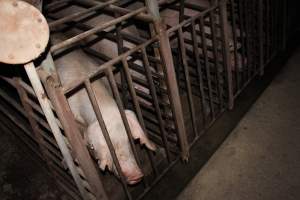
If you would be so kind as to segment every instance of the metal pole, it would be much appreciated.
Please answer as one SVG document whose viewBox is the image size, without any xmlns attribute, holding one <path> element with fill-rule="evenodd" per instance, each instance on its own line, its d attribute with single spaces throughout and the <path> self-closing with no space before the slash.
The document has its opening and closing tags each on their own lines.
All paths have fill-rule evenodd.
<svg viewBox="0 0 300 200">
<path fill-rule="evenodd" d="M 264 42 L 263 37 L 263 1 L 261 0 L 259 0 L 258 7 L 258 13 L 259 35 L 258 33 L 259 41 L 259 62 L 260 72 L 260 76 L 263 76 L 264 72 L 264 54 L 263 47 L 264 49 L 263 40 Z"/>
<path fill-rule="evenodd" d="M 29 79 L 38 99 L 39 102 L 43 110 L 50 127 L 57 142 L 59 148 L 75 181 L 78 188 L 84 200 L 88 200 L 89 199 L 87 193 L 82 184 L 81 178 L 80 177 L 76 169 L 73 159 L 64 139 L 56 120 L 49 103 L 48 98 L 46 98 L 46 95 L 35 68 L 34 64 L 32 62 L 24 66 Z"/>
<path fill-rule="evenodd" d="M 170 46 L 168 34 L 167 34 L 165 25 L 162 21 L 159 12 L 159 8 L 157 0 L 145 0 L 148 11 L 152 16 L 154 20 L 154 26 L 156 34 L 158 34 L 159 38 L 161 59 L 163 60 L 164 64 L 164 72 L 167 79 L 167 84 L 169 92 L 169 95 L 173 112 L 179 140 L 179 144 L 181 149 L 181 157 L 183 161 L 188 161 L 189 155 L 189 147 L 185 128 L 183 116 L 182 105 L 180 99 L 179 91 L 175 73 L 174 65 L 172 57 L 171 47 Z"/>
<path fill-rule="evenodd" d="M 230 59 L 229 44 L 229 38 L 228 34 L 229 32 L 228 28 L 227 13 L 227 0 L 224 0 L 220 1 L 221 29 L 223 40 L 223 54 L 224 62 L 226 70 L 226 74 L 228 86 L 228 106 L 230 110 L 232 110 L 234 106 L 234 102 L 233 85 L 232 74 L 230 62 L 229 57 Z"/>
</svg>

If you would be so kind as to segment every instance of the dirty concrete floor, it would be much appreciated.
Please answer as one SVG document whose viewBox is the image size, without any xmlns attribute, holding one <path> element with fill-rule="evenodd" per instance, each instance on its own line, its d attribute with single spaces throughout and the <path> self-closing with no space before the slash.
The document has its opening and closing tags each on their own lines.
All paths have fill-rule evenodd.
<svg viewBox="0 0 300 200">
<path fill-rule="evenodd" d="M 13 135 L 0 131 L 0 139 L 1 143 L 0 148 L 0 200 L 55 200 L 65 198 L 61 196 L 57 189 L 51 180 L 46 174 L 46 169 L 41 166 L 38 162 L 33 160 L 38 158 L 29 153 L 29 150 L 25 148 L 21 148 L 23 143 L 22 143 Z"/>
<path fill-rule="evenodd" d="M 298 48 L 289 60 L 286 65 L 244 117 L 226 140 L 180 195 L 176 200 L 283 200 L 296 200 L 300 199 L 300 48 Z"/>
</svg>

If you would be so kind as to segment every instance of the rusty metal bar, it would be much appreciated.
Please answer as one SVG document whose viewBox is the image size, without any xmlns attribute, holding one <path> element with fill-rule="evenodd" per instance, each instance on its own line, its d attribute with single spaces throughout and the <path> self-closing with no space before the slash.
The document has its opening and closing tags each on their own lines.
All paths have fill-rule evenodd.
<svg viewBox="0 0 300 200">
<path fill-rule="evenodd" d="M 49 27 L 52 28 L 53 28 L 64 23 L 74 20 L 84 15 L 91 13 L 91 12 L 99 10 L 116 2 L 120 0 L 111 0 L 104 3 L 99 2 L 99 5 L 97 5 L 93 7 L 87 9 L 83 11 L 71 14 L 67 16 L 54 21 L 49 23 Z"/>
<path fill-rule="evenodd" d="M 223 92 L 224 92 L 221 84 L 223 83 L 221 82 L 222 76 L 220 70 L 221 65 L 219 64 L 218 51 L 218 47 L 219 42 L 216 37 L 217 33 L 216 26 L 216 21 L 215 17 L 216 17 L 214 13 L 216 11 L 211 11 L 209 15 L 210 21 L 210 27 L 212 36 L 212 40 L 213 52 L 215 62 L 214 63 L 215 65 L 216 81 L 217 79 L 216 84 L 218 85 L 218 89 L 220 105 L 220 109 L 222 110 L 224 106 Z"/>
<path fill-rule="evenodd" d="M 20 104 L 17 103 L 16 100 L 8 96 L 4 91 L 0 89 L 0 96 L 15 109 L 23 116 L 26 117 L 27 115 L 27 114 Z M 46 128 L 46 129 L 51 131 L 51 130 L 48 124 L 44 121 L 37 117 L 39 116 L 36 115 L 34 113 L 32 117 L 40 124 Z M 56 143 L 54 139 L 49 137 L 48 135 L 43 133 L 43 137 L 44 137 L 54 146 L 58 148 Z M 31 101 L 29 101 L 24 100 L 31 106 L 32 106 L 29 102 Z"/>
<path fill-rule="evenodd" d="M 240 76 L 239 71 L 241 66 L 237 66 L 239 65 L 238 58 L 238 54 L 237 49 L 238 51 L 237 38 L 237 27 L 236 20 L 235 7 L 234 0 L 230 0 L 230 4 L 231 14 L 232 25 L 231 29 L 232 33 L 234 49 L 234 60 L 235 65 L 232 70 L 235 70 L 235 75 L 236 87 L 238 91 L 239 89 Z"/>
<path fill-rule="evenodd" d="M 245 48 L 246 48 L 244 32 L 245 30 L 244 24 L 245 20 L 244 16 L 243 7 L 242 1 L 238 1 L 237 3 L 239 15 L 240 30 L 241 44 L 241 49 L 242 65 L 243 69 L 241 77 L 242 83 L 240 84 L 243 84 L 247 79 L 246 74 L 246 70 L 245 70 L 248 64 L 248 62 L 246 65 L 247 52 L 246 54 Z"/>
<path fill-rule="evenodd" d="M 45 93 L 43 87 L 41 83 L 38 75 L 35 69 L 34 63 L 30 63 L 25 65 L 25 69 L 28 76 L 41 106 L 45 114 L 45 116 L 52 130 L 53 134 L 62 153 L 64 157 L 78 188 L 84 199 L 88 199 L 86 192 L 82 184 L 79 176 L 76 170 L 74 162 L 70 152 L 64 140 L 61 132 L 56 122 L 55 117 L 50 106 L 48 101 L 45 97 Z"/>
<path fill-rule="evenodd" d="M 44 83 L 46 89 L 55 109 L 58 116 L 64 128 L 65 133 L 72 147 L 73 147 L 72 151 L 79 163 L 83 163 L 82 167 L 84 171 L 86 176 L 90 183 L 94 193 L 97 198 L 100 199 L 102 198 L 107 199 L 106 194 L 104 191 L 103 186 L 98 176 L 94 176 L 97 172 L 92 160 L 82 140 L 81 136 L 74 119 L 69 106 L 65 97 L 61 89 L 55 82 L 53 77 L 43 74 L 44 71 L 40 70 L 40 74 Z M 33 65 L 25 68 L 27 72 L 28 76 L 34 75 L 32 83 L 43 110 L 57 142 L 59 146 L 64 157 L 68 167 L 84 199 L 88 199 L 87 192 L 82 184 L 81 178 L 79 176 L 77 171 L 72 157 L 57 124 L 56 123 L 54 115 L 45 97 L 45 92 L 44 92 L 38 76 Z"/>
<path fill-rule="evenodd" d="M 105 71 L 105 69 L 114 65 L 124 58 L 128 57 L 129 56 L 133 53 L 137 51 L 137 50 L 147 46 L 158 40 L 158 36 L 156 36 L 152 38 L 144 43 L 133 48 L 114 58 L 107 62 L 99 66 L 95 71 L 91 72 L 88 76 L 90 79 L 96 76 Z M 63 89 L 65 94 L 69 92 L 83 84 L 84 84 L 85 79 L 79 79 L 75 84 L 75 82 L 67 88 L 65 88 Z"/>
<path fill-rule="evenodd" d="M 127 136 L 129 140 L 134 157 L 137 162 L 138 165 L 144 174 L 145 174 L 141 166 L 142 166 L 140 160 L 138 156 L 137 150 L 136 150 L 133 138 L 131 134 L 131 129 L 130 129 L 128 121 L 126 117 L 125 110 L 124 105 L 123 107 L 122 101 L 120 95 L 118 91 L 117 85 L 114 79 L 113 73 L 111 69 L 112 68 L 107 68 L 106 73 L 108 79 L 114 96 L 123 122 L 126 130 Z M 144 180 L 144 184 L 145 182 L 146 188 L 149 184 L 148 182 L 145 178 Z"/>
<path fill-rule="evenodd" d="M 234 103 L 233 84 L 232 80 L 232 76 L 230 64 L 229 59 L 230 55 L 229 48 L 228 26 L 225 25 L 229 22 L 227 22 L 227 13 L 226 4 L 227 6 L 226 0 L 221 0 L 220 5 L 220 16 L 221 22 L 220 20 L 221 25 L 221 29 L 223 42 L 223 63 L 225 67 L 226 72 L 226 76 L 228 85 L 228 105 L 229 109 L 233 109 Z"/>
<path fill-rule="evenodd" d="M 151 96 L 152 96 L 155 109 L 156 116 L 158 120 L 159 124 L 160 131 L 162 140 L 165 147 L 165 150 L 168 160 L 172 159 L 170 157 L 170 155 L 168 141 L 166 137 L 167 134 L 165 130 L 165 125 L 163 120 L 162 115 L 159 104 L 158 98 L 156 92 L 155 86 L 154 84 L 152 75 L 151 71 L 150 67 L 151 68 L 147 55 L 146 49 L 144 48 L 142 48 L 143 61 L 145 68 L 146 75 L 148 83 L 149 83 Z"/>
<path fill-rule="evenodd" d="M 204 59 L 204 63 L 205 67 L 206 77 L 208 84 L 208 90 L 209 96 L 210 108 L 212 116 L 212 118 L 215 118 L 215 112 L 213 100 L 212 89 L 211 77 L 210 67 L 208 59 L 208 54 L 206 41 L 207 39 L 205 35 L 205 29 L 204 20 L 202 16 L 199 20 L 199 29 L 201 33 L 202 48 Z"/>
<path fill-rule="evenodd" d="M 89 79 L 85 79 L 87 80 L 84 82 L 85 87 L 87 92 L 94 111 L 96 115 L 97 119 L 101 129 L 106 142 L 115 165 L 118 173 L 120 177 L 124 190 L 128 198 L 128 199 L 132 199 L 132 198 L 127 186 L 126 179 L 121 169 L 121 167 L 114 148 L 113 144 L 111 140 L 104 121 L 94 92 L 93 90 Z"/>
<path fill-rule="evenodd" d="M 155 22 L 155 29 L 159 37 L 160 47 L 159 49 L 162 61 L 164 62 L 163 69 L 166 76 L 167 85 L 170 99 L 171 106 L 174 114 L 174 118 L 178 136 L 181 150 L 181 155 L 182 159 L 187 161 L 189 156 L 189 151 L 187 137 L 184 122 L 183 115 L 179 93 L 178 86 L 175 74 L 174 65 L 172 58 L 171 47 L 170 48 L 169 37 L 165 29 L 164 24 L 160 21 Z"/>
<path fill-rule="evenodd" d="M 189 157 L 189 150 L 187 137 L 184 122 L 183 115 L 179 93 L 179 91 L 175 73 L 174 66 L 171 49 L 169 41 L 169 37 L 165 26 L 162 21 L 159 14 L 159 9 L 158 5 L 157 0 L 146 0 L 146 3 L 148 11 L 154 18 L 154 28 L 159 38 L 159 42 L 160 46 L 159 50 L 161 57 L 164 64 L 163 69 L 166 76 L 167 85 L 169 93 L 170 101 L 174 116 L 175 123 L 179 140 L 179 144 L 181 149 L 181 156 L 182 160 L 187 161 Z"/>
<path fill-rule="evenodd" d="M 191 83 L 189 71 L 189 67 L 187 61 L 187 57 L 185 48 L 184 37 L 182 30 L 182 26 L 178 31 L 179 41 L 179 45 L 182 63 L 183 65 L 185 80 L 185 84 L 187 89 L 189 105 L 190 113 L 191 113 L 192 123 L 194 134 L 197 135 L 198 133 L 197 127 L 196 120 L 195 108 L 193 99 Z"/>
<path fill-rule="evenodd" d="M 206 116 L 205 109 L 204 107 L 206 106 L 205 99 L 205 94 L 203 84 L 203 78 L 202 69 L 199 56 L 199 50 L 198 45 L 199 43 L 195 28 L 196 26 L 195 22 L 193 19 L 191 26 L 192 24 L 192 37 L 193 43 L 194 55 L 196 62 L 197 71 L 198 73 L 199 89 L 201 97 L 201 101 L 203 118 L 203 126 L 207 125 L 206 124 Z"/>
<path fill-rule="evenodd" d="M 282 1 L 283 5 L 282 10 L 283 10 L 283 14 L 281 15 L 283 15 L 282 19 L 283 23 L 282 30 L 282 39 L 281 37 L 282 42 L 281 46 L 283 51 L 286 50 L 287 44 L 287 22 L 288 16 L 287 18 L 288 11 L 287 6 L 288 8 L 287 4 L 288 4 L 287 2 L 289 1 Z"/>
<path fill-rule="evenodd" d="M 33 116 L 33 111 L 32 107 L 28 106 L 30 105 L 26 103 L 26 101 L 28 98 L 27 94 L 23 88 L 17 83 L 20 82 L 20 78 L 15 78 L 14 80 L 16 83 L 16 88 L 21 100 L 21 102 L 26 112 L 26 116 L 28 120 L 30 125 L 31 125 L 34 136 L 35 137 L 40 149 L 43 156 L 43 158 L 51 170 L 51 162 L 48 157 L 47 154 L 47 150 L 45 147 L 45 143 L 44 139 L 41 134 L 38 123 L 33 119 L 32 114 Z"/>
<path fill-rule="evenodd" d="M 110 5 L 109 7 L 105 7 L 104 10 L 107 10 L 112 12 L 113 13 L 117 13 L 121 15 L 124 15 L 129 13 L 133 10 L 126 9 L 115 5 Z M 147 22 L 149 22 L 148 23 L 153 21 L 153 18 L 149 15 L 145 13 L 141 13 L 134 16 L 133 17 L 133 18 Z M 90 6 L 95 6 L 100 4 L 100 2 L 99 1 L 91 0 L 74 0 L 74 1 L 83 5 Z"/>
<path fill-rule="evenodd" d="M 179 15 L 179 22 L 182 22 L 184 19 L 184 14 L 185 4 L 185 0 L 180 0 L 180 4 L 179 2 L 180 6 Z"/>
<path fill-rule="evenodd" d="M 136 15 L 146 10 L 146 6 L 142 8 L 138 9 L 120 17 L 116 19 L 104 23 L 89 30 L 79 34 L 75 36 L 57 44 L 52 46 L 51 49 L 50 49 L 52 53 L 56 51 L 65 47 L 67 47 L 88 37 L 94 34 L 103 30 L 108 27 L 115 25 Z"/>
<path fill-rule="evenodd" d="M 259 39 L 259 59 L 260 73 L 261 77 L 264 73 L 264 51 L 263 30 L 263 0 L 259 0 L 258 7 L 258 19 Z"/>
<path fill-rule="evenodd" d="M 123 58 L 122 61 L 123 66 L 125 75 L 129 88 L 128 88 L 131 95 L 134 107 L 136 111 L 137 117 L 141 125 L 141 126 L 145 133 L 146 133 L 145 123 L 144 122 L 140 106 L 137 99 L 138 99 L 134 88 L 133 86 L 133 82 L 129 71 L 129 67 L 126 58 Z M 152 167 L 156 173 L 156 168 L 155 164 L 153 160 L 153 156 L 151 152 L 149 152 L 148 155 L 151 162 Z M 171 159 L 170 154 L 167 154 L 168 162 Z M 167 148 L 166 152 L 169 153 L 169 151 Z"/>
</svg>

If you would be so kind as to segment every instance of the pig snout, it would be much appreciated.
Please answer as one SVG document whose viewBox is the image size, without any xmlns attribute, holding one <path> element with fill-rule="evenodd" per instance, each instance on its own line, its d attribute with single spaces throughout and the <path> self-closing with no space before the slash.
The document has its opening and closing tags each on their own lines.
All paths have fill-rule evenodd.
<svg viewBox="0 0 300 200">
<path fill-rule="evenodd" d="M 126 182 L 131 185 L 138 183 L 142 180 L 143 176 L 144 176 L 140 169 L 135 162 L 136 161 L 126 161 L 124 162 L 120 161 L 121 168 L 122 172 L 126 179 Z"/>
</svg>

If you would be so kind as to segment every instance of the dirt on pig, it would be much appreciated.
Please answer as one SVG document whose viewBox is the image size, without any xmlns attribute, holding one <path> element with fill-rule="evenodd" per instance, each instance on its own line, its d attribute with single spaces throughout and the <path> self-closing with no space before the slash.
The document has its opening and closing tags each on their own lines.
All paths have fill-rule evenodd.
<svg viewBox="0 0 300 200">
<path fill-rule="evenodd" d="M 55 185 L 47 174 L 46 168 L 42 167 L 38 162 L 33 160 L 38 158 L 31 153 L 31 152 L 21 145 L 25 145 L 12 134 L 3 132 L 0 128 L 0 197 L 1 200 L 50 200 L 61 199 L 63 200 L 68 198 L 61 195 Z"/>
</svg>

